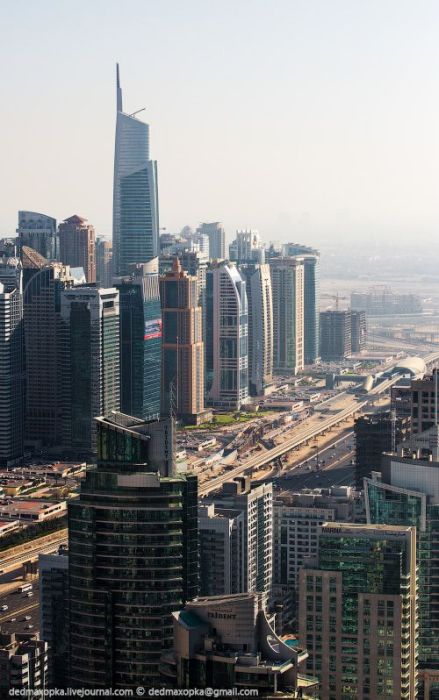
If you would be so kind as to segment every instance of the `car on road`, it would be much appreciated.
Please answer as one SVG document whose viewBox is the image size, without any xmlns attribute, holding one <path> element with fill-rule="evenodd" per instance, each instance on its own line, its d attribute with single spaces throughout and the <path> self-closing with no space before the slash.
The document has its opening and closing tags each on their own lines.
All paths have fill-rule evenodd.
<svg viewBox="0 0 439 700">
<path fill-rule="evenodd" d="M 27 626 L 26 624 L 26 629 L 33 629 L 34 625 L 33 627 L 33 624 L 28 624 Z"/>
<path fill-rule="evenodd" d="M 16 621 L 16 617 L 12 617 L 9 621 L 11 623 Z"/>
<path fill-rule="evenodd" d="M 30 615 L 27 615 L 22 618 L 26 621 L 28 621 L 32 619 Z"/>
<path fill-rule="evenodd" d="M 32 592 L 28 592 L 27 594 L 26 592 L 26 597 L 33 597 L 33 593 Z"/>
<path fill-rule="evenodd" d="M 0 609 L 2 611 L 7 611 L 9 609 L 8 606 L 9 605 L 2 605 Z"/>
</svg>

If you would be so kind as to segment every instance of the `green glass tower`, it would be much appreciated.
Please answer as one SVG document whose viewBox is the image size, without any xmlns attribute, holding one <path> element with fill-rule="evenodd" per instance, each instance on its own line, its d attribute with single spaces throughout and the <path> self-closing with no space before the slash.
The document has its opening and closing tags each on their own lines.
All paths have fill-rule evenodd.
<svg viewBox="0 0 439 700">
<path fill-rule="evenodd" d="M 97 419 L 98 460 L 96 466 L 88 471 L 78 498 L 69 502 L 70 667 L 70 686 L 78 688 L 130 688 L 159 686 L 159 662 L 162 652 L 172 646 L 173 634 L 171 614 L 198 594 L 197 477 L 188 475 L 177 475 L 175 469 L 175 435 L 173 419 L 145 421 L 119 413 L 112 413 L 109 417 Z"/>
<path fill-rule="evenodd" d="M 321 700 L 386 700 L 417 700 L 417 605 L 416 528 L 387 525 L 365 525 L 341 523 L 325 523 L 319 536 L 317 561 L 305 566 L 299 573 L 299 610 L 300 642 L 309 652 L 307 670 L 320 679 Z"/>
<path fill-rule="evenodd" d="M 371 523 L 384 523 L 415 526 L 417 530 L 417 556 L 419 575 L 419 671 L 420 681 L 419 698 L 427 700 L 437 700 L 439 696 L 439 483 L 437 475 L 439 470 L 438 429 L 436 425 L 428 430 L 412 436 L 410 440 L 399 445 L 397 453 L 385 455 L 381 474 L 377 472 L 372 472 L 372 478 L 364 480 L 367 520 Z"/>
</svg>

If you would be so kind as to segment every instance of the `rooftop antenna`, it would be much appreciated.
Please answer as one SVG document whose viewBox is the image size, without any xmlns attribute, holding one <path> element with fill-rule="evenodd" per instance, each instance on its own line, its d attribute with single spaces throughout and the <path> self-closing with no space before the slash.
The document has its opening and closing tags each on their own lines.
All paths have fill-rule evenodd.
<svg viewBox="0 0 439 700">
<path fill-rule="evenodd" d="M 122 92 L 120 82 L 120 76 L 119 65 L 117 62 L 116 67 L 116 80 L 117 86 L 116 84 L 117 90 L 117 109 L 118 113 L 123 111 L 122 106 Z"/>
<path fill-rule="evenodd" d="M 133 117 L 139 113 L 146 110 L 146 108 L 142 108 L 128 115 L 131 117 Z"/>
</svg>

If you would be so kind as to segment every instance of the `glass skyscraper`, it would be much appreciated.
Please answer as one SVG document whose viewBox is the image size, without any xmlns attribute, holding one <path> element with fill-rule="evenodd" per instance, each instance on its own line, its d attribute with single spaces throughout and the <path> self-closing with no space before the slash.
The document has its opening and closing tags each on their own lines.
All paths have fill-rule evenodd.
<svg viewBox="0 0 439 700">
<path fill-rule="evenodd" d="M 157 164 L 149 158 L 149 125 L 136 118 L 135 114 L 125 114 L 122 109 L 122 94 L 119 77 L 119 68 L 117 65 L 117 114 L 114 171 L 113 212 L 113 253 L 114 271 L 116 275 L 125 275 L 130 273 L 130 265 L 147 262 L 158 255 L 159 245 L 158 194 L 157 187 Z"/>
<path fill-rule="evenodd" d="M 28 246 L 35 250 L 48 260 L 57 260 L 59 255 L 57 228 L 56 219 L 47 215 L 35 212 L 25 211 L 18 211 L 18 226 L 17 230 L 19 247 Z"/>
<path fill-rule="evenodd" d="M 158 259 L 156 258 L 148 263 L 133 265 L 129 275 L 115 279 L 115 285 L 120 295 L 120 367 L 121 409 L 124 413 L 145 419 L 160 415 L 161 401 L 162 318 L 159 289 L 158 266 Z"/>
<path fill-rule="evenodd" d="M 96 466 L 88 470 L 78 498 L 69 501 L 70 670 L 70 686 L 78 688 L 128 688 L 160 686 L 159 665 L 162 652 L 172 647 L 173 637 L 172 613 L 198 594 L 197 476 L 175 474 L 175 431 L 173 419 L 145 421 L 114 412 L 97 420 L 98 461 Z"/>
</svg>

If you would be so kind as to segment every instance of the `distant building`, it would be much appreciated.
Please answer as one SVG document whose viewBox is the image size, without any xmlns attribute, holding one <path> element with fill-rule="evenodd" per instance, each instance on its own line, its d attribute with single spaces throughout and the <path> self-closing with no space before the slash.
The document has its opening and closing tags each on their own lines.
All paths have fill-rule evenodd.
<svg viewBox="0 0 439 700">
<path fill-rule="evenodd" d="M 189 276 L 182 268 L 178 258 L 174 258 L 173 270 L 160 277 L 160 295 L 163 325 L 162 360 L 162 388 L 161 393 L 162 413 L 168 416 L 170 412 L 175 412 L 175 416 L 185 422 L 197 424 L 204 414 L 204 346 L 202 336 L 202 309 L 199 304 L 198 282 L 196 277 Z"/>
<path fill-rule="evenodd" d="M 39 605 L 40 609 L 40 632 L 42 639 L 48 644 L 48 688 L 67 688 L 69 654 L 68 649 L 69 642 L 68 633 L 69 607 L 68 574 L 68 557 L 67 550 L 61 548 L 58 554 L 40 554 L 38 567 L 39 571 L 40 595 Z"/>
<path fill-rule="evenodd" d="M 411 384 L 410 380 L 401 378 L 401 381 L 390 387 L 391 405 L 391 410 L 394 411 L 397 418 L 411 417 L 412 411 L 412 401 Z"/>
<path fill-rule="evenodd" d="M 78 287 L 64 291 L 61 295 L 62 345 L 63 380 L 63 446 L 71 451 L 88 453 L 96 451 L 96 430 L 95 417 L 119 409 L 120 402 L 119 349 L 119 294 L 115 288 L 101 289 L 90 287 Z"/>
<path fill-rule="evenodd" d="M 366 350 L 367 334 L 366 313 L 363 311 L 351 311 L 351 353 L 360 353 Z"/>
<path fill-rule="evenodd" d="M 329 310 L 320 313 L 320 354 L 323 361 L 341 361 L 351 354 L 352 349 L 351 340 L 351 315 L 350 311 L 340 310 Z"/>
<path fill-rule="evenodd" d="M 63 438 L 62 418 L 63 408 L 63 369 L 61 347 L 62 326 L 60 313 L 62 292 L 74 286 L 74 280 L 69 269 L 61 263 L 54 262 L 36 270 L 24 289 L 24 328 L 26 363 L 26 394 L 25 433 L 26 441 L 37 448 L 61 446 Z"/>
<path fill-rule="evenodd" d="M 261 241 L 258 231 L 250 230 L 240 230 L 236 231 L 236 238 L 229 246 L 229 257 L 231 261 L 235 261 L 238 265 L 243 264 L 265 264 L 265 248 Z"/>
<path fill-rule="evenodd" d="M 0 263 L 0 417 L 0 466 L 13 466 L 18 464 L 24 456 L 25 381 L 22 272 L 21 262 L 15 258 L 9 258 L 5 263 Z"/>
<path fill-rule="evenodd" d="M 219 589 L 224 584 L 225 588 L 218 591 L 222 594 L 228 591 L 232 593 L 245 592 L 265 592 L 267 596 L 271 596 L 272 578 L 273 528 L 272 523 L 272 484 L 265 484 L 252 488 L 249 478 L 239 477 L 232 482 L 226 482 L 221 493 L 214 497 L 206 499 L 206 503 L 214 503 L 214 510 L 201 511 L 200 526 L 200 550 L 201 580 L 208 591 L 214 585 Z M 216 567 L 222 557 L 224 561 L 224 576 L 213 585 L 213 578 L 219 573 Z M 222 535 L 216 537 L 215 532 L 219 533 L 222 529 Z M 223 524 L 226 519 L 230 521 L 228 525 Z"/>
<path fill-rule="evenodd" d="M 177 688 L 215 688 L 232 689 L 241 688 L 258 690 L 260 695 L 272 697 L 285 691 L 285 697 L 309 699 L 317 689 L 317 681 L 301 675 L 301 667 L 308 656 L 304 648 L 290 646 L 278 637 L 267 612 L 264 594 L 245 593 L 235 595 L 208 597 L 201 597 L 187 603 L 185 607 L 173 613 L 174 623 L 174 649 L 162 656 L 162 683 L 172 681 Z"/>
<path fill-rule="evenodd" d="M 270 265 L 272 285 L 273 307 L 273 368 L 276 373 L 296 373 L 302 370 L 304 366 L 304 263 L 301 257 L 275 258 L 270 259 Z"/>
<path fill-rule="evenodd" d="M 284 256 L 299 256 L 303 258 L 304 264 L 304 363 L 307 365 L 313 364 L 319 359 L 319 325 L 320 303 L 320 255 L 319 251 L 303 244 L 289 243 L 284 246 Z"/>
<path fill-rule="evenodd" d="M 198 594 L 197 476 L 175 474 L 175 428 L 172 419 L 145 421 L 118 413 L 97 419 L 98 458 L 96 467 L 88 470 L 78 497 L 69 501 L 70 688 L 134 689 L 139 686 L 158 688 L 160 684 L 159 667 L 161 654 L 173 646 L 172 613 Z"/>
<path fill-rule="evenodd" d="M 112 252 L 112 245 L 111 241 L 97 238 L 96 243 L 96 281 L 100 287 L 108 288 L 112 286 L 113 275 Z"/>
<path fill-rule="evenodd" d="M 118 276 L 130 275 L 132 264 L 144 264 L 157 257 L 159 253 L 159 220 L 157 174 L 157 162 L 150 160 L 149 145 L 149 125 L 139 120 L 135 115 L 123 112 L 122 93 L 119 76 L 119 66 L 117 66 L 117 113 L 114 170 L 113 213 L 113 264 L 114 274 Z"/>
<path fill-rule="evenodd" d="M 395 700 L 417 700 L 417 647 L 418 643 L 417 610 L 416 528 L 390 525 L 357 525 L 337 522 L 324 524 L 319 535 L 317 561 L 306 564 L 299 573 L 299 642 L 308 649 L 307 671 L 320 679 L 320 696 L 322 700 L 335 700 L 342 697 L 365 699 L 391 698 Z"/>
<path fill-rule="evenodd" d="M 226 256 L 225 251 L 225 232 L 220 222 L 214 222 L 212 223 L 201 223 L 197 230 L 197 233 L 207 235 L 209 239 L 209 255 L 211 260 L 224 260 Z"/>
<path fill-rule="evenodd" d="M 246 282 L 246 289 L 248 304 L 248 356 L 249 390 L 251 396 L 259 396 L 264 394 L 267 388 L 272 382 L 273 358 L 273 311 L 271 278 L 269 264 L 240 265 L 240 272 Z"/>
<path fill-rule="evenodd" d="M 248 402 L 248 311 L 246 289 L 246 284 L 235 265 L 224 263 L 214 264 L 207 270 L 206 305 L 206 392 L 208 405 L 229 410 L 238 410 Z"/>
<path fill-rule="evenodd" d="M 383 412 L 363 415 L 356 419 L 354 424 L 355 446 L 356 455 L 355 460 L 355 482 L 358 489 L 363 488 L 363 479 L 370 476 L 372 471 L 377 471 L 381 469 L 383 453 L 395 450 L 397 445 L 409 436 L 411 423 L 409 417 L 397 417 L 390 412 Z"/>
<path fill-rule="evenodd" d="M 18 226 L 17 230 L 19 247 L 27 246 L 33 249 L 48 260 L 57 260 L 59 255 L 56 219 L 46 215 L 35 212 L 25 211 L 18 211 Z"/>
<path fill-rule="evenodd" d="M 96 268 L 95 231 L 93 226 L 87 223 L 87 220 L 75 214 L 59 225 L 59 235 L 60 257 L 61 261 L 72 268 L 83 268 L 87 283 L 94 283 L 96 280 Z"/>
<path fill-rule="evenodd" d="M 44 691 L 47 687 L 47 643 L 39 639 L 39 634 L 21 634 L 0 632 L 0 696 L 2 700 L 12 696 L 14 691 L 26 693 L 26 691 Z"/>
<path fill-rule="evenodd" d="M 121 408 L 123 412 L 140 418 L 147 419 L 160 414 L 161 404 L 162 325 L 162 316 L 159 290 L 158 259 L 156 258 L 147 263 L 132 266 L 130 275 L 115 279 L 114 283 L 120 294 L 120 368 Z"/>
<path fill-rule="evenodd" d="M 397 294 L 392 292 L 391 288 L 385 285 L 377 285 L 365 291 L 355 291 L 351 293 L 351 308 L 354 310 L 361 310 L 366 312 L 367 316 L 376 316 L 402 314 L 414 314 L 422 312 L 422 301 L 419 296 L 411 294 Z"/>
</svg>

